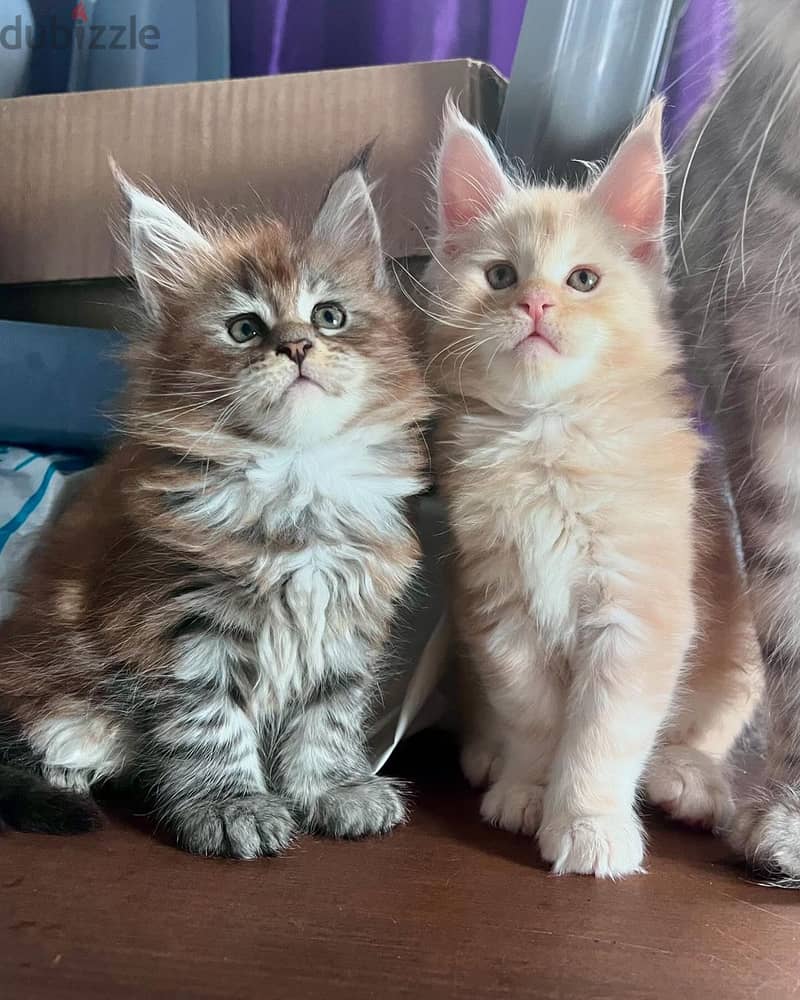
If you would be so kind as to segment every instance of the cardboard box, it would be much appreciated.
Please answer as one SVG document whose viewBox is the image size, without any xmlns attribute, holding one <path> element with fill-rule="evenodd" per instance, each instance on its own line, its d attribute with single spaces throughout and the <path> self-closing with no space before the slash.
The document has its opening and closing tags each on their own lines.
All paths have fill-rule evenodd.
<svg viewBox="0 0 800 1000">
<path fill-rule="evenodd" d="M 109 218 L 118 199 L 106 159 L 110 153 L 133 179 L 151 181 L 162 192 L 212 209 L 241 211 L 244 216 L 262 212 L 264 204 L 283 212 L 316 207 L 333 172 L 375 138 L 371 169 L 379 184 L 387 252 L 404 256 L 425 250 L 421 232 L 430 233 L 430 190 L 422 169 L 437 139 L 442 102 L 449 91 L 459 98 L 464 113 L 491 131 L 496 128 L 505 81 L 489 66 L 469 59 L 178 85 L 29 97 L 0 101 L 0 139 L 3 149 L 0 191 L 0 285 L 110 278 L 124 265 L 109 229 Z"/>
</svg>

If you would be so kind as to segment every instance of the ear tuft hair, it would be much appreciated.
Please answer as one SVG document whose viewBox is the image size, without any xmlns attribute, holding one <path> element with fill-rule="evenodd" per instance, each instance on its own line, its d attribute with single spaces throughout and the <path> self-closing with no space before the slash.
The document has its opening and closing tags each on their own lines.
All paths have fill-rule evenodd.
<svg viewBox="0 0 800 1000">
<path fill-rule="evenodd" d="M 191 261 L 199 254 L 208 254 L 212 248 L 205 236 L 187 222 L 183 217 L 161 200 L 144 192 L 125 175 L 111 156 L 108 163 L 126 202 L 128 219 L 127 246 L 134 275 L 147 312 L 154 319 L 159 319 L 163 311 L 164 298 L 170 293 L 184 288 L 191 269 Z"/>
<path fill-rule="evenodd" d="M 512 188 L 512 184 L 506 176 L 497 154 L 486 136 L 465 118 L 449 94 L 445 102 L 441 140 L 436 161 L 435 173 L 440 232 L 445 235 L 491 213 Z"/>
<path fill-rule="evenodd" d="M 658 97 L 651 102 L 639 123 L 631 130 L 591 189 L 591 200 L 631 237 L 633 256 L 644 262 L 662 266 L 664 261 L 664 235 L 667 193 L 667 177 L 662 138 L 663 97 Z"/>
<path fill-rule="evenodd" d="M 352 159 L 344 170 L 360 170 L 367 178 L 368 172 L 369 162 L 377 140 L 377 137 L 366 144 Z"/>
<path fill-rule="evenodd" d="M 330 244 L 346 253 L 357 247 L 368 250 L 373 255 L 376 283 L 383 284 L 386 280 L 383 258 L 380 225 L 371 195 L 372 188 L 365 174 L 366 165 L 373 147 L 374 141 L 359 152 L 348 167 L 332 181 L 313 226 L 312 237 Z"/>
</svg>

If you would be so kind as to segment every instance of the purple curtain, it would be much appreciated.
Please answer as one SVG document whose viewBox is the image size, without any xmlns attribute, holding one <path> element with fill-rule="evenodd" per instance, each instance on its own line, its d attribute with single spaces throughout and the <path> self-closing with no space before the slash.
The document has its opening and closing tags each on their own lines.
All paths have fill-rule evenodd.
<svg viewBox="0 0 800 1000">
<path fill-rule="evenodd" d="M 666 126 L 666 139 L 668 148 L 674 147 L 681 138 L 695 113 L 713 91 L 725 68 L 732 39 L 733 21 L 732 0 L 691 0 L 679 25 L 664 85 L 669 104 Z"/>
<path fill-rule="evenodd" d="M 509 75 L 525 8 L 525 0 L 231 0 L 232 76 L 248 76 L 342 67 L 468 57 L 489 61 L 505 74 Z M 725 66 L 731 34 L 732 0 L 690 0 L 679 26 L 664 85 L 669 98 L 667 141 L 670 146 L 681 136 L 695 111 L 707 97 Z"/>
<path fill-rule="evenodd" d="M 509 74 L 525 7 L 525 0 L 231 0 L 232 76 L 248 76 L 320 69 L 469 57 L 489 61 L 504 73 Z"/>
</svg>

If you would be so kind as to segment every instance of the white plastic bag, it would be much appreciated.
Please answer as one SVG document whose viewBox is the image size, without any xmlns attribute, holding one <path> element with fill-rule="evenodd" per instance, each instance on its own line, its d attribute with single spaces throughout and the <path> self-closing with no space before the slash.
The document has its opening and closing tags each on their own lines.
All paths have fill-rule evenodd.
<svg viewBox="0 0 800 1000">
<path fill-rule="evenodd" d="M 0 446 L 0 618 L 8 617 L 18 596 L 15 587 L 19 580 L 28 557 L 48 521 L 58 513 L 67 497 L 68 491 L 76 482 L 76 475 L 90 464 L 83 457 L 63 454 L 44 454 L 17 447 Z"/>
</svg>

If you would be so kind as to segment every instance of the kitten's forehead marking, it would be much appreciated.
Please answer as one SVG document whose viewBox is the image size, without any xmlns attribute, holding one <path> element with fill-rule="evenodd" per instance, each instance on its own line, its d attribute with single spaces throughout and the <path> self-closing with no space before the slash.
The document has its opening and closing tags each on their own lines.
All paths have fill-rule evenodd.
<svg viewBox="0 0 800 1000">
<path fill-rule="evenodd" d="M 325 284 L 319 280 L 304 279 L 300 287 L 297 302 L 297 309 L 298 317 L 304 322 L 310 322 L 314 307 L 329 298 L 329 291 Z"/>
<path fill-rule="evenodd" d="M 264 297 L 249 293 L 239 288 L 232 288 L 228 296 L 226 306 L 230 311 L 231 316 L 249 314 L 254 314 L 260 317 L 265 323 L 270 324 L 274 321 L 275 315 L 272 306 Z"/>
</svg>

